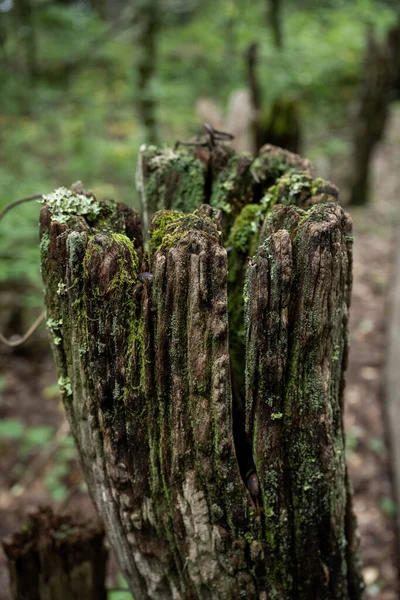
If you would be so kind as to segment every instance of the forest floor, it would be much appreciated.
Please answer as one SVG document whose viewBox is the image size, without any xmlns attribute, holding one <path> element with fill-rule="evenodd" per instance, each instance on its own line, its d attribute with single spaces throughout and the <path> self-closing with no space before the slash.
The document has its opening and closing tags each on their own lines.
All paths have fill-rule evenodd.
<svg viewBox="0 0 400 600">
<path fill-rule="evenodd" d="M 396 112 L 388 129 L 388 135 L 377 153 L 374 163 L 373 199 L 368 209 L 351 210 L 354 226 L 354 276 L 350 326 L 350 360 L 347 374 L 346 407 L 347 455 L 361 537 L 361 549 L 364 576 L 367 584 L 367 597 L 382 600 L 395 600 L 400 597 L 395 519 L 396 505 L 394 501 L 385 417 L 385 366 L 390 310 L 390 289 L 393 266 L 394 233 L 400 220 L 400 113 Z M 7 536 L 21 526 L 27 514 L 39 505 L 50 504 L 56 509 L 93 517 L 95 513 L 89 497 L 79 486 L 81 479 L 78 463 L 71 453 L 59 452 L 65 445 L 67 431 L 59 398 L 52 393 L 56 379 L 51 353 L 46 342 L 41 339 L 39 348 L 34 344 L 13 353 L 0 347 L 0 370 L 4 383 L 0 408 L 0 419 L 20 419 L 27 429 L 40 426 L 53 426 L 55 434 L 52 442 L 45 442 L 39 452 L 28 452 L 22 458 L 20 452 L 21 438 L 0 440 L 0 538 Z M 8 578 L 4 555 L 0 548 L 0 600 L 9 600 Z M 62 490 L 73 489 L 73 494 L 64 494 L 60 504 L 49 493 L 49 482 L 57 490 L 57 476 Z M 114 575 L 110 577 L 109 585 L 115 585 Z"/>
</svg>

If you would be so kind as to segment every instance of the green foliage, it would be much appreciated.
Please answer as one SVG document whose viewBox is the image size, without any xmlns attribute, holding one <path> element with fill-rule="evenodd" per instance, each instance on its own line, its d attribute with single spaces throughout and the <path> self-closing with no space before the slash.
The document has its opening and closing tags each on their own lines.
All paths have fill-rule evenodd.
<svg viewBox="0 0 400 600">
<path fill-rule="evenodd" d="M 68 491 L 68 487 L 64 484 L 63 479 L 67 476 L 69 469 L 67 463 L 59 463 L 52 466 L 50 471 L 46 476 L 44 481 L 47 490 L 50 495 L 54 501 L 58 502 L 62 502 L 67 497 Z"/>
<path fill-rule="evenodd" d="M 8 440 L 20 440 L 24 433 L 25 428 L 23 422 L 18 419 L 4 419 L 0 421 L 0 444 Z"/>
<path fill-rule="evenodd" d="M 55 427 L 47 425 L 42 425 L 27 427 L 21 419 L 14 418 L 0 420 L 0 451 L 11 443 L 17 447 L 17 459 L 12 471 L 12 477 L 17 479 L 11 491 L 17 495 L 21 492 L 21 486 L 18 480 L 30 466 L 31 460 L 46 451 L 47 447 L 55 438 Z M 70 470 L 70 463 L 78 458 L 72 436 L 70 435 L 61 440 L 49 458 L 49 466 L 44 481 L 46 490 L 54 501 L 61 502 L 66 498 L 69 489 L 66 480 Z"/>
<path fill-rule="evenodd" d="M 21 438 L 19 449 L 19 456 L 24 459 L 34 451 L 42 451 L 52 438 L 54 434 L 54 427 L 45 425 L 42 426 L 39 426 L 27 428 L 24 432 L 24 434 Z"/>
<path fill-rule="evenodd" d="M 118 572 L 117 578 L 118 586 L 119 590 L 110 590 L 107 595 L 109 600 L 135 600 L 128 588 L 128 584 L 126 580 L 122 574 Z"/>
<path fill-rule="evenodd" d="M 62 185 L 67 187 L 79 179 L 101 199 L 110 197 L 139 206 L 135 187 L 135 166 L 138 149 L 145 136 L 133 110 L 137 94 L 135 79 L 135 50 L 129 21 L 110 35 L 109 26 L 87 4 L 35 2 L 35 29 L 38 74 L 32 86 L 26 82 L 24 54 L 11 12 L 3 14 L 0 35 L 2 46 L 0 113 L 0 209 L 13 199 L 37 193 L 46 193 Z M 172 143 L 200 130 L 195 108 L 198 97 L 209 96 L 225 106 L 232 91 L 247 84 L 244 69 L 244 54 L 249 44 L 258 40 L 260 47 L 259 77 L 265 109 L 278 97 L 284 94 L 301 98 L 306 137 L 311 143 L 306 152 L 312 159 L 324 153 L 342 157 L 348 149 L 346 138 L 329 134 L 344 128 L 349 104 L 353 101 L 359 77 L 367 23 L 371 23 L 381 37 L 395 18 L 396 10 L 383 0 L 289 1 L 284 5 L 283 21 L 284 47 L 282 52 L 276 51 L 266 19 L 266 3 L 261 0 L 226 0 L 217 4 L 208 0 L 193 0 L 183 3 L 172 0 L 162 0 L 157 73 L 151 88 L 158 102 L 157 114 L 161 138 Z M 23 280 L 30 284 L 30 304 L 39 305 L 41 297 L 38 239 L 38 205 L 19 206 L 0 223 L 0 281 Z"/>
</svg>

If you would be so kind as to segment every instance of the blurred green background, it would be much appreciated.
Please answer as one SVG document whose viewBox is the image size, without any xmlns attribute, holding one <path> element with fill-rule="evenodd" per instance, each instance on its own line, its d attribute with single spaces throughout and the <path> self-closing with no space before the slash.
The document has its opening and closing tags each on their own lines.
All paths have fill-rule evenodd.
<svg viewBox="0 0 400 600">
<path fill-rule="evenodd" d="M 325 163 L 345 157 L 350 151 L 351 114 L 360 82 L 367 27 L 372 25 L 377 39 L 382 38 L 398 17 L 398 1 L 356 0 L 287 0 L 282 8 L 281 23 L 282 46 L 277 47 L 269 17 L 269 1 L 262 0 L 182 0 L 98 1 L 0 0 L 0 209 L 13 199 L 39 192 L 45 193 L 62 185 L 67 186 L 79 179 L 100 197 L 111 197 L 137 206 L 135 175 L 138 148 L 147 135 L 139 103 L 147 95 L 153 103 L 157 138 L 165 144 L 187 138 L 198 130 L 201 120 L 196 112 L 196 103 L 203 97 L 211 99 L 224 111 L 234 90 L 246 88 L 247 82 L 245 53 L 252 42 L 260 44 L 257 71 L 263 106 L 267 112 L 275 99 L 286 94 L 299 100 L 302 133 L 302 153 L 315 161 L 323 155 Z M 40 304 L 40 283 L 37 225 L 39 207 L 34 204 L 15 209 L 0 225 L 0 281 L 15 280 L 29 282 L 31 292 L 20 300 L 26 304 Z M 140 64 L 147 49 L 141 21 L 141 9 L 151 4 L 155 23 L 153 72 L 145 90 L 140 90 Z"/>
<path fill-rule="evenodd" d="M 99 198 L 113 198 L 140 209 L 135 180 L 139 147 L 144 143 L 171 144 L 201 133 L 203 120 L 239 135 L 241 148 L 256 149 L 249 109 L 256 110 L 265 141 L 288 145 L 313 161 L 316 175 L 331 179 L 341 187 L 341 201 L 351 198 L 350 189 L 367 175 L 375 148 L 384 135 L 390 109 L 396 118 L 378 165 L 376 180 L 360 209 L 349 207 L 355 222 L 354 273 L 350 364 L 347 377 L 347 453 L 360 519 L 368 596 L 385 600 L 396 599 L 394 520 L 397 508 L 390 484 L 390 460 L 381 402 L 387 308 L 392 225 L 399 221 L 400 121 L 400 0 L 0 0 L 0 211 L 11 201 L 37 193 L 46 193 L 79 180 Z M 83 512 L 89 510 L 73 443 L 65 428 L 55 372 L 44 328 L 27 345 L 14 351 L 0 346 L 0 510 L 4 516 L 0 536 L 21 523 L 19 510 L 48 498 L 60 504 L 78 489 L 76 504 L 83 503 Z M 8 336 L 26 331 L 43 306 L 38 233 L 39 204 L 35 202 L 18 206 L 0 222 L 0 330 Z M 128 598 L 127 594 L 115 592 L 110 598 Z M 257 44 L 253 67 L 249 56 Z M 0 600 L 2 587 L 2 567 L 0 555 Z"/>
</svg>

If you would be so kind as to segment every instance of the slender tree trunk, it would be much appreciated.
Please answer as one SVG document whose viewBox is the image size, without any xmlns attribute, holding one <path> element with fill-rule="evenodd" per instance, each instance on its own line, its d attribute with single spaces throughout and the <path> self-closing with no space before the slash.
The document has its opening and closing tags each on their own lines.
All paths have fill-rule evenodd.
<svg viewBox="0 0 400 600">
<path fill-rule="evenodd" d="M 300 101 L 296 96 L 286 96 L 277 97 L 269 108 L 263 105 L 258 72 L 257 74 L 258 56 L 258 45 L 254 43 L 249 46 L 246 55 L 246 65 L 248 84 L 253 112 L 252 134 L 254 141 L 254 145 L 253 149 L 256 153 L 263 145 L 267 143 L 288 149 L 293 152 L 298 152 L 301 145 L 301 134 Z"/>
<path fill-rule="evenodd" d="M 395 89 L 400 63 L 399 35 L 397 29 L 393 28 L 389 33 L 386 43 L 380 44 L 376 41 L 372 30 L 368 30 L 367 43 L 363 71 L 363 80 L 361 85 L 357 112 L 354 122 L 353 150 L 351 176 L 350 195 L 350 203 L 354 205 L 362 205 L 367 203 L 369 198 L 370 178 L 370 164 L 375 148 L 383 136 L 389 112 L 390 102 L 395 98 Z"/>
<path fill-rule="evenodd" d="M 272 31 L 275 45 L 280 50 L 283 46 L 282 21 L 282 8 L 283 0 L 268 0 L 268 13 L 267 19 Z"/>
<path fill-rule="evenodd" d="M 24 55 L 26 70 L 31 83 L 35 81 L 37 73 L 36 46 L 36 41 L 35 28 L 33 20 L 33 12 L 31 0 L 14 0 L 14 8 L 16 20 L 18 40 L 20 40 Z"/>
<path fill-rule="evenodd" d="M 15 534 L 11 540 L 2 542 L 8 561 L 10 573 L 10 586 L 13 600 L 64 600 L 69 599 L 106 600 L 107 595 L 105 586 L 106 564 L 107 553 L 104 546 L 104 532 L 98 524 L 83 524 L 74 522 L 67 516 L 55 516 L 48 507 L 31 516 L 20 532 Z"/>
<path fill-rule="evenodd" d="M 246 59 L 248 86 L 249 86 L 251 102 L 254 113 L 252 126 L 254 142 L 253 153 L 257 152 L 266 141 L 264 138 L 261 126 L 261 120 L 262 106 L 261 91 L 257 74 L 258 52 L 258 43 L 252 43 L 247 50 Z"/>
<path fill-rule="evenodd" d="M 136 67 L 137 71 L 137 79 L 136 104 L 140 123 L 144 128 L 146 144 L 156 144 L 158 140 L 157 122 L 156 113 L 156 99 L 154 89 L 154 79 L 156 71 L 157 59 L 157 49 L 159 25 L 159 14 L 160 8 L 158 0 L 140 0 L 136 3 L 135 10 L 136 33 L 135 44 L 135 53 L 137 57 Z"/>
<path fill-rule="evenodd" d="M 142 189 L 148 206 L 160 208 L 150 226 L 149 254 L 144 254 L 139 216 L 122 204 L 98 203 L 94 197 L 60 190 L 47 197 L 41 214 L 42 264 L 50 331 L 66 410 L 81 457 L 88 485 L 133 594 L 142 599 L 315 599 L 359 600 L 362 596 L 362 582 L 358 566 L 356 536 L 344 458 L 343 393 L 351 271 L 351 223 L 343 211 L 334 201 L 336 190 L 331 184 L 310 178 L 308 162 L 282 150 L 266 147 L 252 163 L 222 147 L 145 152 L 142 158 Z M 241 272 L 242 320 L 241 360 L 233 361 L 229 338 L 232 332 L 232 285 L 228 286 L 228 256 L 235 251 Z M 206 198 L 208 203 L 195 208 L 192 200 Z M 251 246 L 253 257 L 247 266 L 246 254 Z M 191 209 L 184 215 L 185 201 Z"/>
</svg>

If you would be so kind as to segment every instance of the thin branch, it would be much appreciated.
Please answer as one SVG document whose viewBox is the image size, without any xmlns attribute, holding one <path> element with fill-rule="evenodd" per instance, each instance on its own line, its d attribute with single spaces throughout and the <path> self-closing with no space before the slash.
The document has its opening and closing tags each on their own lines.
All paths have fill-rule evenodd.
<svg viewBox="0 0 400 600">
<path fill-rule="evenodd" d="M 30 201 L 37 200 L 42 198 L 43 194 L 39 193 L 41 194 L 34 194 L 30 196 L 18 199 L 10 203 L 4 208 L 0 211 L 0 222 L 4 216 L 12 209 L 16 206 Z"/>
<path fill-rule="evenodd" d="M 12 339 L 16 336 L 8 339 L 0 332 L 0 341 L 4 344 L 9 347 L 16 347 L 20 346 L 26 342 L 38 328 L 45 318 L 46 314 L 44 310 L 40 315 L 34 322 L 28 330 L 22 337 L 18 335 L 18 339 Z M 43 194 L 34 194 L 30 196 L 18 199 L 10 203 L 3 208 L 0 212 L 0 222 L 6 214 L 12 209 L 20 204 L 40 199 L 42 198 Z"/>
<path fill-rule="evenodd" d="M 46 315 L 46 311 L 43 311 L 23 336 L 18 336 L 18 339 L 12 339 L 16 336 L 12 336 L 11 338 L 6 338 L 0 331 L 0 341 L 4 344 L 9 347 L 16 347 L 20 346 L 26 342 L 33 334 L 39 327 L 44 320 Z"/>
</svg>

